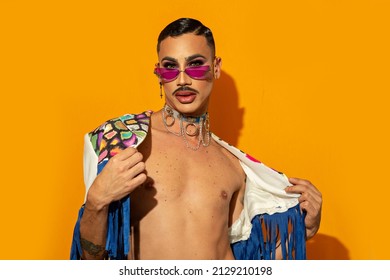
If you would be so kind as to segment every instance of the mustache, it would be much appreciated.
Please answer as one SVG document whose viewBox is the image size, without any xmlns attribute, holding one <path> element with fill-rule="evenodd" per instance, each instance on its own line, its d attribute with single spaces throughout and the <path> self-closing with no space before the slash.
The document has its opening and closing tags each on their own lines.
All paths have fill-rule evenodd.
<svg viewBox="0 0 390 280">
<path fill-rule="evenodd" d="M 182 86 L 184 87 L 180 87 L 175 90 L 172 95 L 175 95 L 177 92 L 182 91 L 188 91 L 196 93 L 198 93 L 198 91 L 192 88 L 187 86 Z"/>
</svg>

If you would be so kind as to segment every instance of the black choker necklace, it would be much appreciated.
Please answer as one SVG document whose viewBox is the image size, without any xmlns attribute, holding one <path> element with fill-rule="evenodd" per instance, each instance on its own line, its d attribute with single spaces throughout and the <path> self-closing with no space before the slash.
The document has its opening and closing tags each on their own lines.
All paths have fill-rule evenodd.
<svg viewBox="0 0 390 280">
<path fill-rule="evenodd" d="M 185 116 L 172 108 L 165 103 L 162 113 L 163 122 L 167 130 L 171 133 L 177 136 L 182 136 L 186 144 L 187 148 L 194 150 L 198 150 L 201 144 L 205 147 L 209 146 L 210 142 L 209 117 L 207 112 L 199 117 Z M 194 137 L 199 135 L 197 145 L 194 147 L 189 144 L 187 137 Z M 180 123 L 180 128 L 179 132 L 175 132 L 170 129 L 175 123 L 177 118 Z"/>
</svg>

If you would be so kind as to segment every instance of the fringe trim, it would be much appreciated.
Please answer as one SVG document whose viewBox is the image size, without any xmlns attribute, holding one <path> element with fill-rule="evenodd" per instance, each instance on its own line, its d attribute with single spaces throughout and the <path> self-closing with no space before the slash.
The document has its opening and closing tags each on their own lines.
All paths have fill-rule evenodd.
<svg viewBox="0 0 390 280">
<path fill-rule="evenodd" d="M 129 241 L 130 235 L 130 198 L 126 197 L 119 201 L 110 204 L 109 209 L 108 220 L 108 224 L 106 246 L 106 250 L 108 254 L 108 258 L 114 260 L 122 260 L 127 259 L 128 254 L 130 250 L 130 245 Z"/>
<path fill-rule="evenodd" d="M 126 197 L 119 201 L 109 204 L 108 223 L 106 245 L 105 249 L 106 249 L 108 255 L 108 259 L 115 260 L 126 260 L 130 249 L 130 198 Z M 80 221 L 84 211 L 84 204 L 79 211 L 78 218 L 74 230 L 70 258 L 72 260 L 81 260 L 82 250 L 80 236 Z"/>
<path fill-rule="evenodd" d="M 78 219 L 75 226 L 74 230 L 72 243 L 70 257 L 71 260 L 80 260 L 81 258 L 82 251 L 80 237 L 80 221 L 84 211 L 84 204 L 80 209 L 78 213 Z"/>
<path fill-rule="evenodd" d="M 235 258 L 241 260 L 271 260 L 275 259 L 276 249 L 281 245 L 282 255 L 282 259 L 286 259 L 290 260 L 294 259 L 299 260 L 306 260 L 306 239 L 304 219 L 305 215 L 300 209 L 299 204 L 282 213 L 276 213 L 271 215 L 265 214 L 256 215 L 252 220 L 252 228 L 250 236 L 247 240 L 234 243 L 231 245 Z"/>
<path fill-rule="evenodd" d="M 236 260 L 271 260 L 275 259 L 276 249 L 281 245 L 282 255 L 282 259 L 295 260 L 306 260 L 306 241 L 304 220 L 305 216 L 301 211 L 298 205 L 282 213 L 276 213 L 272 215 L 262 214 L 255 216 L 252 220 L 252 228 L 250 236 L 247 240 L 234 243 L 231 246 Z M 106 246 L 106 250 L 108 254 L 108 259 L 126 259 L 130 250 L 129 238 L 130 236 L 130 198 L 126 197 L 120 201 L 111 204 L 109 209 L 108 222 L 108 228 Z M 84 204 L 79 211 L 78 218 L 74 230 L 70 259 L 75 260 L 81 259 L 82 250 L 80 239 L 80 221 L 84 211 Z"/>
<path fill-rule="evenodd" d="M 126 197 L 118 201 L 114 202 L 109 205 L 106 245 L 105 248 L 108 254 L 108 259 L 117 260 L 122 260 L 126 259 L 130 250 L 130 197 Z M 80 237 L 80 221 L 84 211 L 84 204 L 79 211 L 78 219 L 75 226 L 74 231 L 70 257 L 71 260 L 77 260 L 81 259 L 82 251 Z M 98 174 L 100 173 L 108 161 L 104 161 L 98 165 Z"/>
</svg>

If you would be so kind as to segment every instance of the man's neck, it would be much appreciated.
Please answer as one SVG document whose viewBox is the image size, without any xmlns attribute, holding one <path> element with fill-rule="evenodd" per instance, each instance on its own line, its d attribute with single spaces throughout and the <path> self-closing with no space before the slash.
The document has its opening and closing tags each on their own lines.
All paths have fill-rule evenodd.
<svg viewBox="0 0 390 280">
<path fill-rule="evenodd" d="M 179 137 L 183 137 L 185 143 L 187 147 L 193 150 L 198 150 L 202 144 L 202 146 L 207 147 L 210 143 L 210 137 L 209 120 L 208 111 L 200 116 L 193 116 L 185 115 L 173 109 L 169 105 L 165 104 L 164 108 L 162 110 L 162 119 L 165 127 L 167 131 Z M 191 138 L 197 138 L 198 140 L 196 145 L 191 144 Z"/>
</svg>

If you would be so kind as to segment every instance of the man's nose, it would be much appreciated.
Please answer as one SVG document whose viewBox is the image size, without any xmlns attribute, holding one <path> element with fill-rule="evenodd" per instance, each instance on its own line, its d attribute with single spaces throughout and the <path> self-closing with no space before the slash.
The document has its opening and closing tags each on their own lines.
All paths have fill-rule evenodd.
<svg viewBox="0 0 390 280">
<path fill-rule="evenodd" d="M 177 81 L 177 85 L 181 85 L 179 86 L 185 85 L 192 84 L 192 80 L 191 79 L 187 74 L 186 72 L 185 74 L 185 70 L 181 70 L 178 76 Z"/>
</svg>

